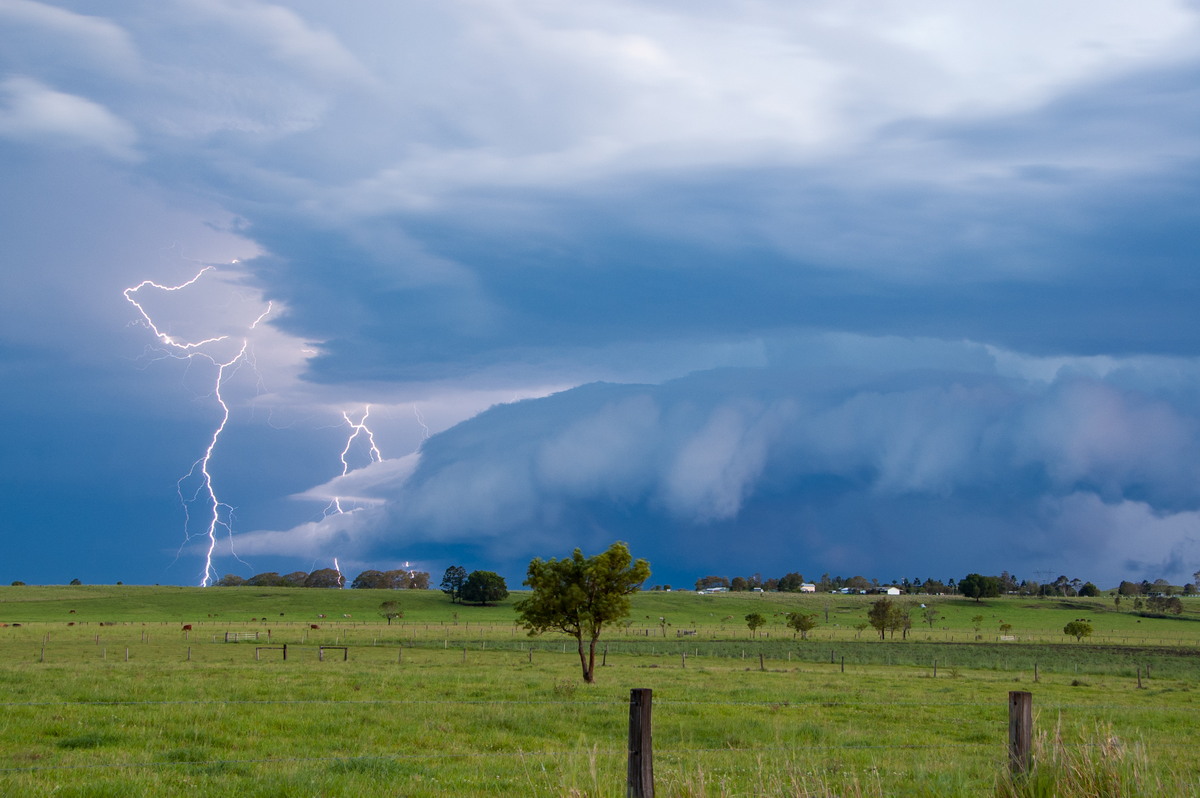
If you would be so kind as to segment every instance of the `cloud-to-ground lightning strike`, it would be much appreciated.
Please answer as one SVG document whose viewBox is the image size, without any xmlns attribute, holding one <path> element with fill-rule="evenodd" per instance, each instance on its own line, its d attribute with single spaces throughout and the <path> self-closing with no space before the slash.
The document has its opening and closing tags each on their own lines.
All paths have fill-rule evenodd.
<svg viewBox="0 0 1200 798">
<path fill-rule="evenodd" d="M 343 468 L 340 476 L 345 476 L 352 470 L 348 459 L 354 441 L 363 435 L 368 445 L 368 455 L 371 463 L 381 462 L 384 458 L 376 444 L 373 432 L 366 424 L 370 414 L 370 405 L 365 405 L 361 420 L 357 422 L 353 421 L 348 412 L 343 411 L 342 415 L 345 421 L 351 427 L 351 432 L 341 453 L 340 458 Z M 335 497 L 324 512 L 324 517 L 345 512 L 342 506 L 340 497 Z"/>
<path fill-rule="evenodd" d="M 151 288 L 166 292 L 180 291 L 193 285 L 213 267 L 207 265 L 188 281 L 174 286 L 168 286 L 147 280 L 124 290 L 123 295 L 140 313 L 143 324 L 149 328 L 165 348 L 163 352 L 169 357 L 185 360 L 203 359 L 216 368 L 212 396 L 220 409 L 221 416 L 202 454 L 193 464 L 190 470 L 177 481 L 177 491 L 185 514 L 184 533 L 184 546 L 193 537 L 190 531 L 192 504 L 202 500 L 206 508 L 207 525 L 203 534 L 207 539 L 204 570 L 200 586 L 208 586 L 215 575 L 213 561 L 219 528 L 232 537 L 232 507 L 218 498 L 210 468 L 214 452 L 230 418 L 230 409 L 222 393 L 227 377 L 248 361 L 249 337 L 243 338 L 235 354 L 230 358 L 221 359 L 201 348 L 228 340 L 229 336 L 223 335 L 195 341 L 183 341 L 161 330 L 136 296 L 142 289 Z M 189 498 L 185 492 L 184 483 L 198 473 L 201 482 Z M 271 313 L 270 303 L 248 328 L 252 331 Z"/>
</svg>

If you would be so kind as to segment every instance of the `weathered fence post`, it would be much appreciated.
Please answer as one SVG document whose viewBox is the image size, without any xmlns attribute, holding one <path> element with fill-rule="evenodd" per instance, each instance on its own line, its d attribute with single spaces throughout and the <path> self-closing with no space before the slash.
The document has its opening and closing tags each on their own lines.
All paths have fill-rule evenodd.
<svg viewBox="0 0 1200 798">
<path fill-rule="evenodd" d="M 760 671 L 765 671 L 765 667 L 764 656 L 762 652 L 760 652 L 759 657 Z"/>
<path fill-rule="evenodd" d="M 651 712 L 652 690 L 647 688 L 631 689 L 629 722 L 627 782 L 627 798 L 654 798 L 654 789 L 652 755 L 652 733 Z"/>
<path fill-rule="evenodd" d="M 1025 691 L 1009 691 L 1009 754 L 1010 770 L 1014 776 L 1027 774 L 1031 765 L 1032 720 L 1032 693 Z"/>
</svg>

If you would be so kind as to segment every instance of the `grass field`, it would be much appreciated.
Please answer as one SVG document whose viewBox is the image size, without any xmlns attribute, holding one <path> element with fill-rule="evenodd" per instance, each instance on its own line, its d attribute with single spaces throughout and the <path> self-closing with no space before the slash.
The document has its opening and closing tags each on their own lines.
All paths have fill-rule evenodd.
<svg viewBox="0 0 1200 798">
<path fill-rule="evenodd" d="M 855 596 L 639 594 L 629 625 L 604 638 L 608 653 L 595 685 L 583 685 L 573 645 L 560 636 L 530 639 L 515 627 L 511 602 L 489 608 L 451 605 L 441 593 L 285 589 L 74 586 L 0 588 L 0 675 L 6 688 L 0 716 L 0 787 L 6 795 L 134 796 L 147 795 L 623 795 L 629 689 L 654 690 L 654 754 L 658 795 L 672 796 L 1000 794 L 1004 786 L 1008 690 L 1032 691 L 1044 762 L 1065 751 L 1124 784 L 1121 795 L 1199 794 L 1200 772 L 1192 755 L 1199 745 L 1200 601 L 1180 618 L 1144 618 L 1114 608 L 1111 600 L 922 599 L 943 614 L 933 626 L 916 626 L 908 641 L 880 641 L 857 629 L 869 602 Z M 795 641 L 780 619 L 794 608 L 820 613 L 822 624 L 807 641 Z M 1067 620 L 1089 617 L 1098 632 L 1082 645 L 1060 634 Z M 406 617 L 390 626 L 376 613 L 381 600 L 399 598 Z M 741 618 L 755 610 L 773 621 L 753 639 Z M 259 632 L 259 641 L 224 642 L 226 632 Z M 1012 624 L 1015 641 L 997 641 L 1000 622 Z"/>
</svg>

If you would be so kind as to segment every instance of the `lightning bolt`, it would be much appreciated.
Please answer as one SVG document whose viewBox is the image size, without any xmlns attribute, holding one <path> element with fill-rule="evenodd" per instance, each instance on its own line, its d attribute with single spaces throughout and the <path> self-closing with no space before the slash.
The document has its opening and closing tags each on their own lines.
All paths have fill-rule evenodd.
<svg viewBox="0 0 1200 798">
<path fill-rule="evenodd" d="M 192 508 L 196 503 L 205 508 L 206 525 L 202 534 L 207 540 L 204 568 L 200 586 L 208 586 L 215 575 L 213 561 L 219 529 L 232 538 L 232 516 L 234 508 L 218 498 L 210 468 L 215 451 L 232 413 L 222 391 L 228 378 L 249 361 L 249 337 L 243 337 L 235 355 L 221 359 L 205 349 L 229 339 L 227 334 L 194 341 L 183 340 L 162 330 L 137 298 L 139 292 L 149 288 L 164 292 L 177 292 L 193 286 L 214 266 L 205 266 L 189 280 L 177 285 L 163 285 L 147 279 L 124 290 L 123 295 L 139 312 L 142 324 L 150 330 L 162 346 L 165 356 L 186 361 L 204 360 L 216 369 L 211 395 L 220 410 L 220 419 L 201 455 L 186 474 L 177 481 L 176 488 L 184 513 L 184 546 L 195 536 L 191 532 Z M 272 307 L 269 302 L 267 307 L 248 327 L 252 331 L 271 313 Z M 199 475 L 199 484 L 189 497 L 185 491 L 185 483 Z"/>
<path fill-rule="evenodd" d="M 428 440 L 431 434 L 430 430 L 425 421 L 423 415 L 415 403 L 413 403 L 412 407 L 414 415 L 418 424 L 422 430 L 422 440 Z"/>
<path fill-rule="evenodd" d="M 351 430 L 340 456 L 340 461 L 343 465 L 341 476 L 345 476 L 352 470 L 348 459 L 355 440 L 361 435 L 367 441 L 369 459 L 371 463 L 381 462 L 383 457 L 375 442 L 373 431 L 366 425 L 370 412 L 370 405 L 365 405 L 361 419 L 356 422 L 352 420 L 348 412 L 343 411 L 342 415 L 344 420 Z M 335 497 L 324 512 L 323 517 L 347 512 L 342 506 L 340 497 Z"/>
</svg>

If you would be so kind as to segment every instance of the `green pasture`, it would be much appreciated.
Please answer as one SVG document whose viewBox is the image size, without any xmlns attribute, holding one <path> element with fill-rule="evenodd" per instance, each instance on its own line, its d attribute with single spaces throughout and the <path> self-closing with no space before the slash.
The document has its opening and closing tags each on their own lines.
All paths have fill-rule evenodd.
<svg viewBox="0 0 1200 798">
<path fill-rule="evenodd" d="M 1141 787 L 1120 794 L 1197 794 L 1200 776 L 1193 754 L 1200 744 L 1200 656 L 1193 604 L 1181 619 L 1139 618 L 1106 600 L 922 599 L 943 613 L 934 629 L 915 627 L 908 640 L 882 641 L 852 627 L 864 619 L 869 596 L 639 594 L 630 624 L 605 637 L 597 684 L 583 685 L 572 643 L 557 635 L 531 639 L 515 626 L 511 601 L 489 608 L 453 605 L 439 592 L 285 589 L 74 586 L 0 588 L 0 680 L 0 791 L 7 795 L 128 796 L 153 795 L 345 796 L 402 795 L 623 796 L 629 690 L 653 688 L 655 770 L 659 796 L 864 795 L 972 796 L 997 793 L 1005 769 L 1008 690 L 1032 691 L 1038 730 L 1049 740 L 1085 754 L 1112 739 Z M 774 613 L 826 610 L 831 614 L 807 641 L 793 640 Z M 1090 617 L 1098 633 L 1084 643 L 1063 640 L 1060 626 L 1077 617 Z M 1014 642 L 974 631 L 972 617 L 1013 623 Z M 399 599 L 406 617 L 389 626 L 376 612 L 382 600 Z M 774 620 L 753 640 L 740 618 L 753 610 Z M 259 639 L 225 643 L 226 634 L 255 633 Z"/>
<path fill-rule="evenodd" d="M 513 604 L 523 593 L 515 590 L 506 602 L 490 607 L 453 604 L 439 591 L 332 590 L 292 588 L 216 588 L 82 585 L 0 587 L 0 622 L 97 624 L 102 622 L 195 623 L 234 628 L 298 626 L 324 622 L 350 627 L 380 624 L 379 605 L 384 600 L 398 601 L 405 616 L 396 623 L 414 635 L 477 635 L 482 625 L 491 628 L 490 635 L 517 635 Z M 1095 632 L 1088 642 L 1153 646 L 1200 646 L 1200 597 L 1186 597 L 1181 617 L 1146 617 L 1135 612 L 1128 597 L 1117 608 L 1111 597 L 1059 599 L 1006 597 L 979 602 L 959 597 L 900 596 L 892 599 L 911 606 L 913 624 L 909 639 L 918 642 L 996 642 L 1002 636 L 1000 624 L 1012 625 L 1007 634 L 1021 642 L 1066 642 L 1062 626 L 1080 617 L 1090 620 Z M 820 625 L 809 637 L 815 641 L 869 640 L 875 632 L 854 628 L 866 621 L 867 608 L 878 596 L 822 594 L 734 593 L 699 595 L 691 591 L 653 592 L 635 594 L 628 625 L 612 629 L 612 638 L 677 639 L 692 631 L 699 639 L 751 639 L 743 617 L 755 611 L 769 619 L 755 639 L 774 640 L 793 637 L 786 625 L 786 613 L 794 611 L 817 613 Z M 932 626 L 924 621 L 922 603 L 940 615 Z M 972 618 L 982 616 L 977 632 Z"/>
</svg>

